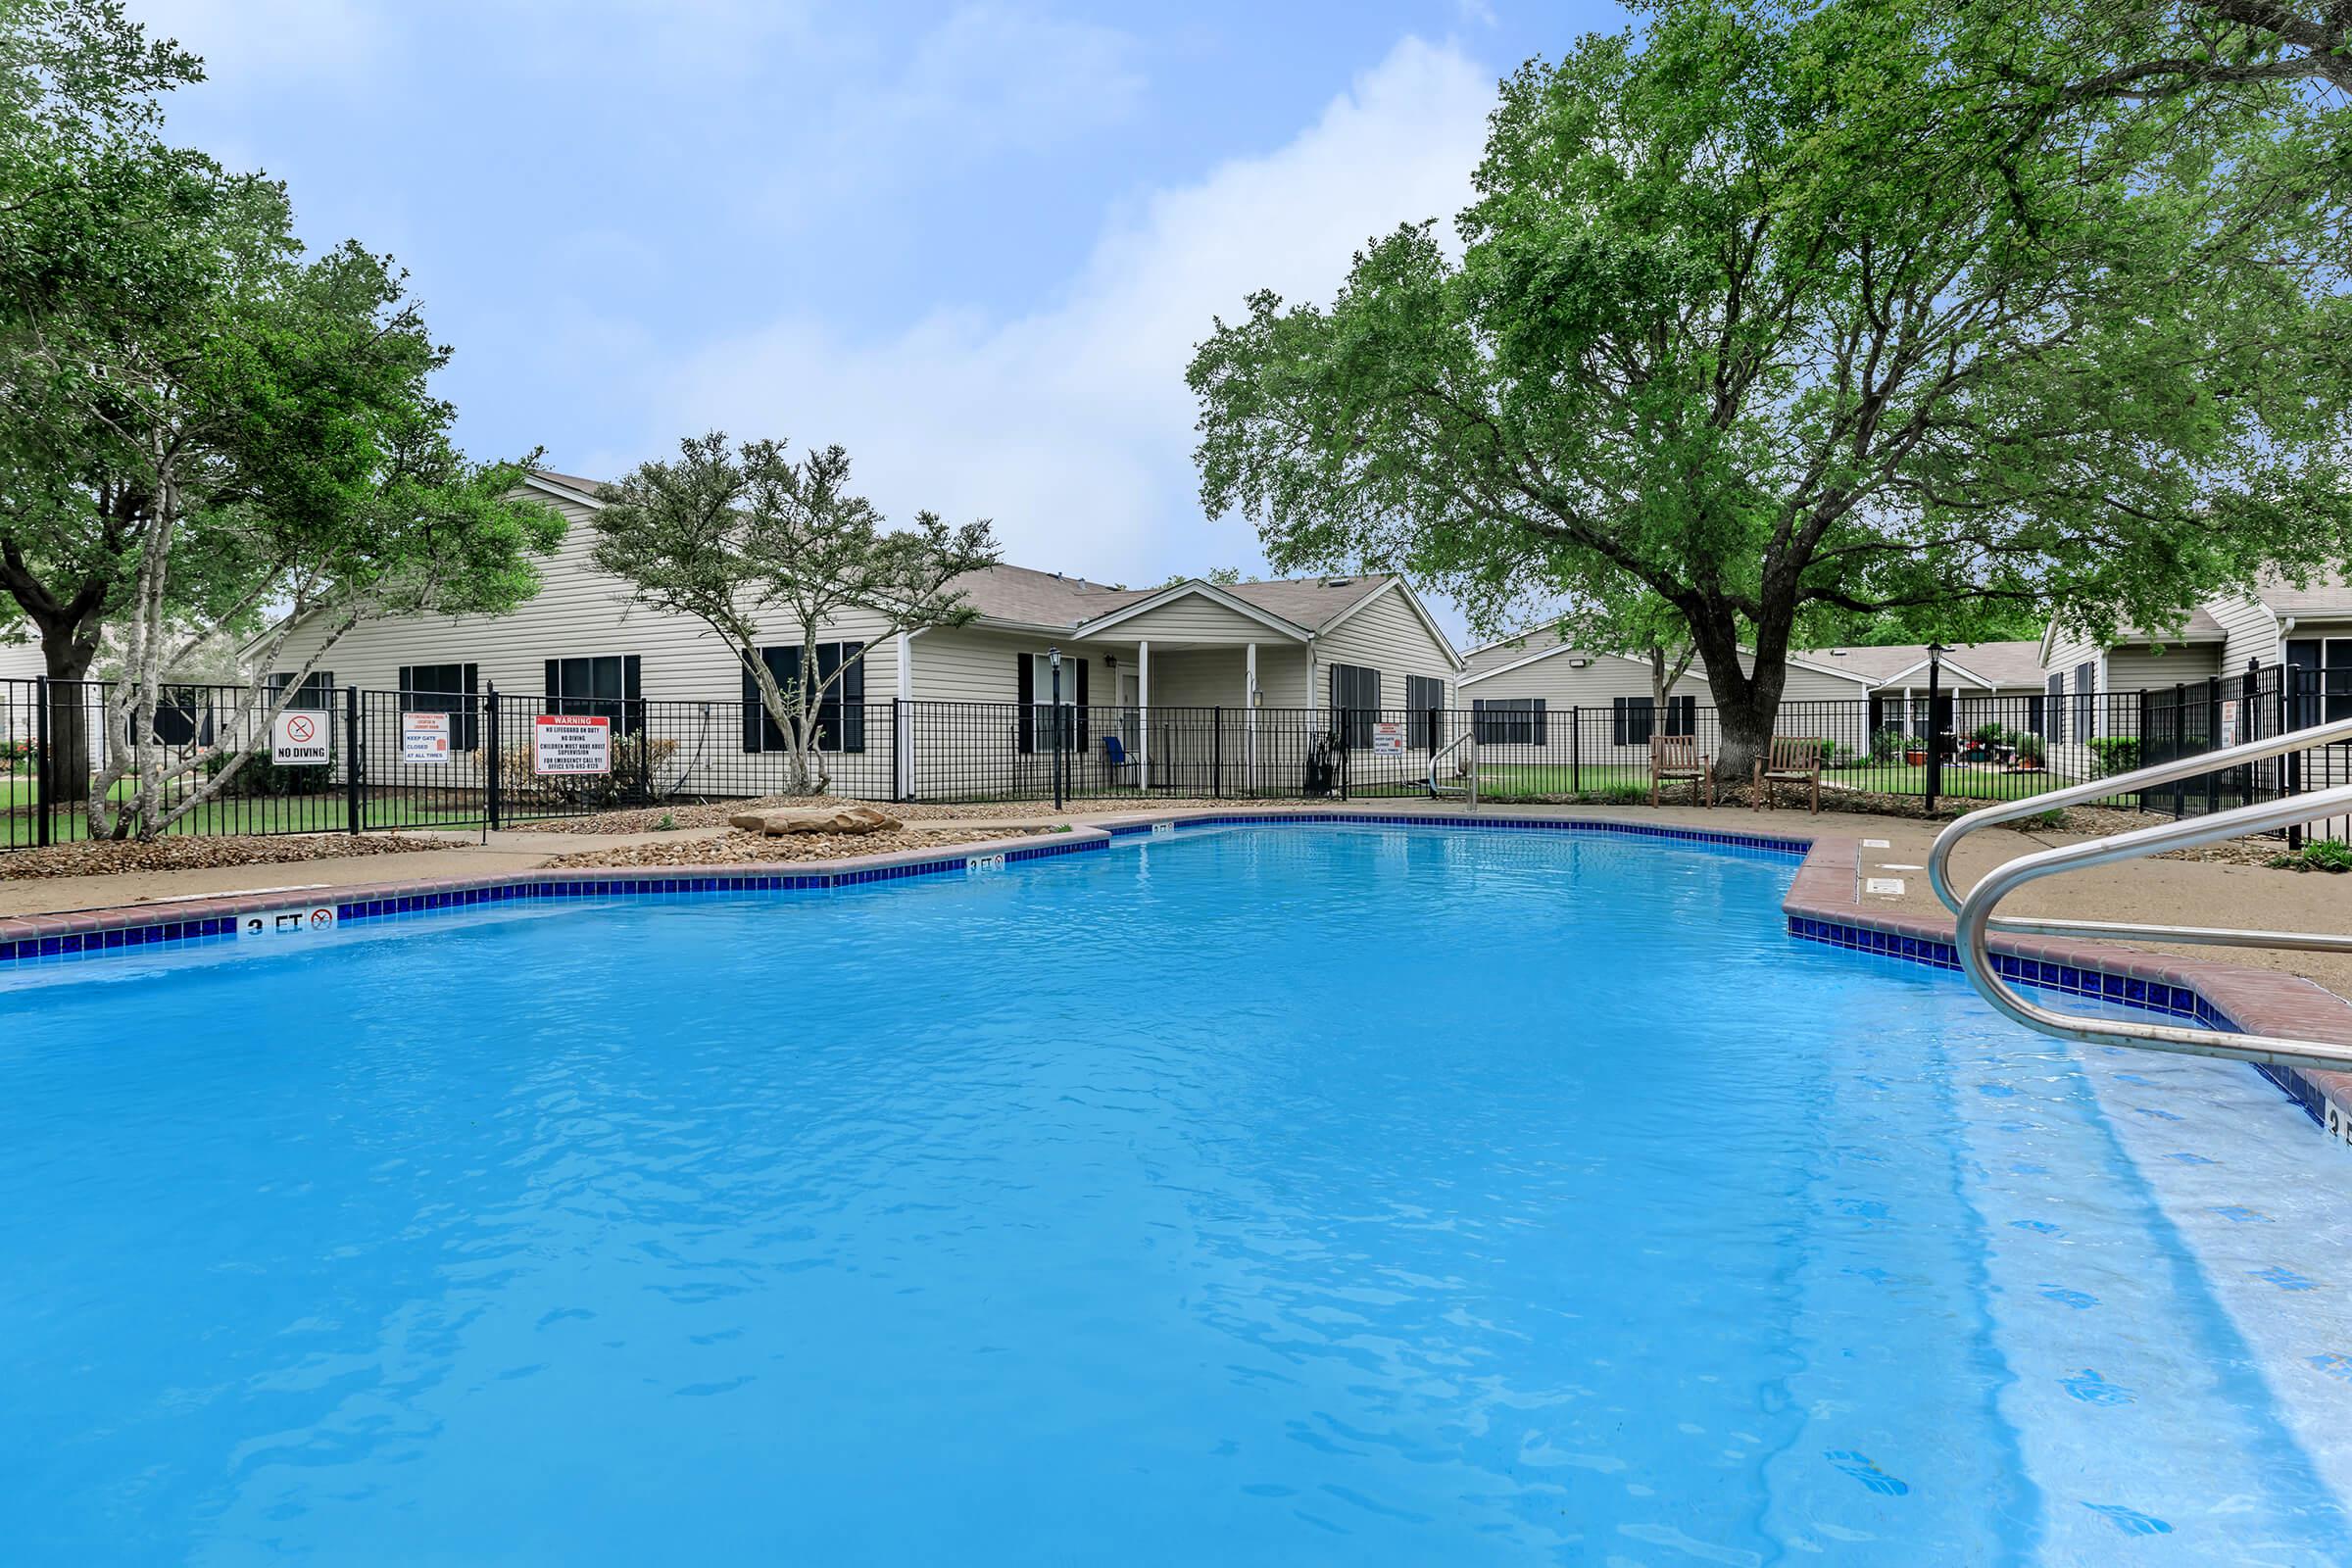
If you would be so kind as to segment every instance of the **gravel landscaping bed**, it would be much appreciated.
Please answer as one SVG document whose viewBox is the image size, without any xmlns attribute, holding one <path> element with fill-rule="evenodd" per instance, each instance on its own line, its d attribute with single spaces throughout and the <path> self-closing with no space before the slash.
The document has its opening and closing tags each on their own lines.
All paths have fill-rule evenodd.
<svg viewBox="0 0 2352 1568">
<path fill-rule="evenodd" d="M 83 841 L 0 854 L 0 880 L 60 878 L 132 872 L 166 871 L 287 863 L 365 856 L 390 855 L 447 849 L 447 842 L 430 838 L 322 833 L 272 837 L 171 837 L 153 842 Z"/>
<path fill-rule="evenodd" d="M 864 834 L 798 834 L 770 836 L 736 829 L 715 837 L 668 839 L 558 856 L 542 863 L 549 867 L 670 866 L 819 860 L 1003 839 L 1051 831 L 994 828 L 963 831 L 902 831 Z"/>
</svg>

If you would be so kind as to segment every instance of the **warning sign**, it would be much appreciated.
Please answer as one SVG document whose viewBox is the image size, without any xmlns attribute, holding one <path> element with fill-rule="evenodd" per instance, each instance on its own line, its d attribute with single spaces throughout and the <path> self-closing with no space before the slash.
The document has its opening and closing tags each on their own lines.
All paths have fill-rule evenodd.
<svg viewBox="0 0 2352 1568">
<path fill-rule="evenodd" d="M 1375 722 L 1372 727 L 1372 749 L 1375 755 L 1391 755 L 1401 754 L 1405 749 L 1405 726 L 1398 722 Z"/>
<path fill-rule="evenodd" d="M 439 764 L 448 762 L 451 753 L 450 714 L 443 712 L 409 712 L 402 715 L 402 744 L 401 759 L 404 763 Z"/>
<path fill-rule="evenodd" d="M 330 715 L 321 710 L 288 710 L 277 713 L 271 722 L 271 761 L 277 765 L 326 765 L 329 761 Z"/>
<path fill-rule="evenodd" d="M 564 716 L 541 715 L 534 719 L 533 751 L 534 772 L 540 775 L 599 775 L 611 772 L 610 721 L 604 716 Z"/>
</svg>

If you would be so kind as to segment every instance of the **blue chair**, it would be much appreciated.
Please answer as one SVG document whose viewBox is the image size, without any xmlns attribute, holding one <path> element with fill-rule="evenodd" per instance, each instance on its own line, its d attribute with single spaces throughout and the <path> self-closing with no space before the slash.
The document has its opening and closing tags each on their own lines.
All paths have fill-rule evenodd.
<svg viewBox="0 0 2352 1568">
<path fill-rule="evenodd" d="M 1126 752 L 1122 742 L 1116 735 L 1104 735 L 1102 742 L 1104 762 L 1109 772 L 1110 780 L 1114 786 L 1122 782 L 1136 782 L 1134 775 L 1141 773 L 1138 764 Z M 1127 773 L 1132 776 L 1122 781 L 1121 772 Z"/>
</svg>

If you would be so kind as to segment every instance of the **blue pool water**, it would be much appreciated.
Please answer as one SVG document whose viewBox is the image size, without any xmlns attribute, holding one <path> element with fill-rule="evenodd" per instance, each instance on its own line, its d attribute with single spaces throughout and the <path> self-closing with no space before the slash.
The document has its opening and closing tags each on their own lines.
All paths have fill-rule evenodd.
<svg viewBox="0 0 2352 1568">
<path fill-rule="evenodd" d="M 62 964 L 0 984 L 0 1471 L 10 1561 L 1647 1563 L 2339 1561 L 2352 1368 L 2339 1157 L 2277 1091 L 2230 1064 L 2071 1052 L 1999 1023 L 1953 978 L 1788 938 L 1777 915 L 1790 858 L 1592 835 L 1297 827 L 1204 831 L 970 877 L 828 893 L 419 917 L 263 953 L 234 948 Z"/>
</svg>

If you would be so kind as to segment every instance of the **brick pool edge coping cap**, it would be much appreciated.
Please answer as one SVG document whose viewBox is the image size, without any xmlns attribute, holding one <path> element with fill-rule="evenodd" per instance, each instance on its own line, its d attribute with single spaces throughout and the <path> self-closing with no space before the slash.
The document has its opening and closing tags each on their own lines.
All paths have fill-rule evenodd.
<svg viewBox="0 0 2352 1568">
<path fill-rule="evenodd" d="M 485 890 L 501 894 L 494 902 L 532 896 L 592 897 L 610 885 L 624 893 L 830 888 L 948 872 L 1002 855 L 1009 862 L 1096 850 L 1159 823 L 1325 823 L 1377 820 L 1485 827 L 1573 828 L 1803 853 L 1782 911 L 1792 936 L 1838 943 L 1839 937 L 1799 930 L 1800 920 L 1840 933 L 1875 933 L 1891 941 L 1885 956 L 1954 968 L 1952 920 L 1867 907 L 1859 902 L 1860 840 L 1853 836 L 1746 833 L 1592 817 L 1496 817 L 1446 810 L 1258 809 L 1238 806 L 1135 813 L 1058 832 L 829 859 L 692 865 L 542 868 L 456 877 L 395 880 L 279 893 L 243 894 L 0 918 L 0 963 L 232 934 L 240 916 L 333 906 L 339 920 L 475 905 Z M 2064 939 L 1995 936 L 1989 947 L 1996 955 L 2190 991 L 2241 1030 L 2352 1045 L 2352 1004 L 2307 978 L 2185 956 L 2153 954 Z M 2294 1068 L 2265 1069 L 2324 1126 L 2352 1138 L 2352 1075 Z"/>
</svg>

